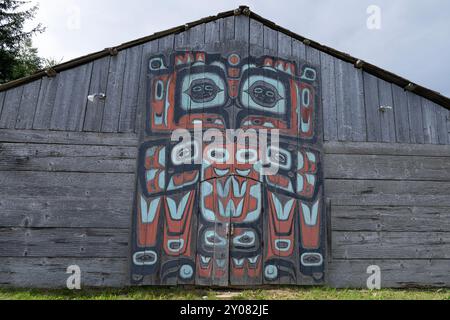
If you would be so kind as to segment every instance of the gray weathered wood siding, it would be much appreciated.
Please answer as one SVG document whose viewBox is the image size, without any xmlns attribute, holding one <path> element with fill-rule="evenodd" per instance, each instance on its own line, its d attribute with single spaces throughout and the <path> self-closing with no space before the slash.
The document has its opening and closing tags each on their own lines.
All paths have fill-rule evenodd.
<svg viewBox="0 0 450 320">
<path fill-rule="evenodd" d="M 327 142 L 325 146 L 325 158 L 326 194 L 330 202 L 331 230 L 331 247 L 329 285 L 339 287 L 364 287 L 368 276 L 366 272 L 368 265 L 379 265 L 382 272 L 382 286 L 389 287 L 430 286 L 450 286 L 450 146 L 395 144 L 348 142 Z"/>
<path fill-rule="evenodd" d="M 293 60 L 306 60 L 320 68 L 325 156 L 325 194 L 328 199 L 330 219 L 328 282 L 331 287 L 365 287 L 367 266 L 374 264 L 381 266 L 383 287 L 432 286 L 450 286 L 450 165 L 449 110 L 391 84 L 367 74 L 354 66 L 311 48 L 258 22 L 241 16 L 222 19 L 195 27 L 182 33 L 147 43 L 63 72 L 52 78 L 46 78 L 0 93 L 0 286 L 31 287 L 64 287 L 67 279 L 66 268 L 74 263 L 82 267 L 82 285 L 116 287 L 128 285 L 128 247 L 135 180 L 137 144 L 146 97 L 145 66 L 149 55 L 168 50 L 189 48 L 220 49 L 226 41 L 241 41 L 253 55 L 270 54 Z M 106 92 L 107 100 L 92 103 L 87 100 L 87 94 Z M 394 108 L 383 113 L 378 109 L 381 105 Z"/>
</svg>

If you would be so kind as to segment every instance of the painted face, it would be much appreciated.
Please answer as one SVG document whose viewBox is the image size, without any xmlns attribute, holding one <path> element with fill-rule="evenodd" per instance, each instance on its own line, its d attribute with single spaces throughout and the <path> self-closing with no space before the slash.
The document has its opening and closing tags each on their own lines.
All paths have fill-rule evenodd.
<svg viewBox="0 0 450 320">
<path fill-rule="evenodd" d="M 146 140 L 140 148 L 133 244 L 133 280 L 138 283 L 149 276 L 154 284 L 195 283 L 207 283 L 213 279 L 229 279 L 237 283 L 295 283 L 301 274 L 320 280 L 323 276 L 323 260 L 322 187 L 320 153 L 315 144 L 317 140 L 316 119 L 318 112 L 317 72 L 306 64 L 299 68 L 295 63 L 271 57 L 243 57 L 233 53 L 226 56 L 201 52 L 175 52 L 167 64 L 165 56 L 157 56 L 149 59 L 149 95 L 146 120 Z M 261 141 L 254 143 L 231 136 L 228 129 L 252 132 L 280 130 L 280 143 L 273 145 L 269 143 L 261 149 Z M 201 138 L 194 134 L 190 139 L 171 139 L 172 133 L 179 128 L 192 133 L 200 128 Z M 265 166 L 276 167 L 276 175 L 264 175 L 261 170 Z M 215 130 L 215 138 L 206 136 L 210 130 Z"/>
<path fill-rule="evenodd" d="M 308 66 L 299 71 L 293 62 L 268 57 L 256 58 L 249 57 L 243 60 L 237 54 L 232 54 L 226 59 L 214 54 L 180 52 L 172 55 L 173 64 L 166 65 L 161 55 L 150 60 L 150 70 L 154 76 L 151 82 L 149 113 L 147 121 L 147 133 L 169 133 L 177 128 L 192 129 L 200 123 L 204 129 L 212 128 L 221 129 L 279 129 L 281 134 L 295 138 L 313 139 L 316 98 L 314 83 L 317 79 L 316 71 Z"/>
</svg>

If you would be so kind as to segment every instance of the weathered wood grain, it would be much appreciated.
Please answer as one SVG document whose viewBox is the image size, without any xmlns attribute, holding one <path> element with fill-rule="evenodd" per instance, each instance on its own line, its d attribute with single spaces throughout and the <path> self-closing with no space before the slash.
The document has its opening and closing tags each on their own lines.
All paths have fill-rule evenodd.
<svg viewBox="0 0 450 320">
<path fill-rule="evenodd" d="M 379 79 L 378 78 L 379 98 L 380 107 L 390 107 L 393 109 L 388 109 L 384 112 L 379 112 L 380 114 L 381 140 L 382 142 L 395 143 L 396 141 L 396 132 L 395 125 L 396 127 L 393 101 L 393 93 L 392 84 L 383 80 Z"/>
<path fill-rule="evenodd" d="M 28 197 L 12 196 L 0 198 L 0 207 L 1 211 L 0 220 L 0 226 L 5 227 L 42 228 L 118 228 L 126 229 L 130 226 L 130 213 L 132 209 L 132 197 L 124 195 L 120 196 L 112 194 L 108 197 L 91 198 L 77 197 L 40 196 Z M 133 187 L 128 191 L 133 192 Z"/>
<path fill-rule="evenodd" d="M 137 150 L 133 147 L 119 147 L 99 146 L 77 145 L 57 145 L 35 144 L 16 144 L 0 143 L 0 171 L 39 171 L 62 172 L 99 172 L 135 173 Z"/>
<path fill-rule="evenodd" d="M 367 135 L 366 114 L 364 100 L 364 92 L 363 75 L 361 70 L 354 68 L 354 66 L 341 60 L 335 60 L 335 67 L 336 97 L 337 104 L 338 136 L 339 141 L 366 141 Z"/>
<path fill-rule="evenodd" d="M 220 40 L 220 26 L 218 21 L 216 20 L 206 24 L 205 29 L 205 43 L 212 43 L 219 42 Z"/>
<path fill-rule="evenodd" d="M 264 26 L 264 50 L 266 55 L 271 55 L 276 57 L 278 53 L 278 32 L 266 26 Z"/>
<path fill-rule="evenodd" d="M 4 128 L 11 129 L 15 128 L 17 116 L 19 111 L 20 104 L 24 87 L 20 86 L 9 90 L 5 92 L 5 96 L 2 111 L 0 118 L 0 128 Z"/>
<path fill-rule="evenodd" d="M 450 144 L 449 143 L 447 125 L 447 119 L 450 111 L 434 103 L 429 102 L 429 104 L 432 109 L 434 109 L 435 114 L 436 118 L 436 126 L 437 144 L 444 145 Z"/>
<path fill-rule="evenodd" d="M 332 206 L 332 231 L 364 231 L 385 232 L 389 231 L 404 232 L 448 232 L 450 229 L 450 207 L 432 207 L 384 206 Z"/>
<path fill-rule="evenodd" d="M 425 145 L 403 144 L 371 143 L 345 142 L 325 142 L 324 147 L 325 153 L 330 154 L 344 154 L 377 155 L 388 155 L 411 156 L 448 157 L 450 156 L 450 146 Z"/>
<path fill-rule="evenodd" d="M 136 147 L 138 143 L 136 134 L 122 134 L 100 133 L 67 132 L 44 131 L 32 130 L 18 130 L 0 129 L 0 142 L 21 143 L 53 144 L 64 145 L 94 145 L 117 146 L 132 146 Z"/>
<path fill-rule="evenodd" d="M 422 104 L 423 125 L 424 139 L 425 144 L 438 144 L 439 140 L 438 138 L 437 117 L 437 111 L 432 103 L 425 99 L 421 98 Z"/>
<path fill-rule="evenodd" d="M 327 197 L 331 198 L 334 205 L 364 205 L 405 206 L 450 206 L 450 182 L 445 182 L 409 181 L 371 180 L 353 180 L 325 179 L 325 189 L 327 193 Z"/>
<path fill-rule="evenodd" d="M 189 38 L 190 42 L 189 45 L 192 50 L 200 50 L 204 48 L 205 40 L 205 24 L 201 24 L 189 29 Z M 172 45 L 168 44 L 167 48 L 169 49 L 167 50 L 173 49 L 173 42 Z"/>
<path fill-rule="evenodd" d="M 37 104 L 40 90 L 41 86 L 41 79 L 30 83 L 24 86 L 23 92 L 16 121 L 15 129 L 32 129 Z"/>
<path fill-rule="evenodd" d="M 411 143 L 416 144 L 422 144 L 425 142 L 423 121 L 422 110 L 421 99 L 420 97 L 409 92 L 407 92 L 408 105 L 409 113 L 409 118 L 411 137 Z"/>
<path fill-rule="evenodd" d="M 144 131 L 145 124 L 145 120 L 144 118 L 147 112 L 147 100 L 149 93 L 149 86 L 148 79 L 149 67 L 148 65 L 150 57 L 158 52 L 158 41 L 153 41 L 143 45 L 142 59 L 141 63 L 142 67 L 140 73 L 139 87 L 138 104 L 136 114 L 135 134 L 136 133 L 140 134 L 138 135 L 143 135 Z"/>
<path fill-rule="evenodd" d="M 81 288 L 98 287 L 106 288 L 111 287 L 122 287 L 127 286 L 129 282 L 127 272 L 127 267 L 128 259 L 122 258 L 0 258 L 0 286 L 18 288 L 66 288 L 67 279 L 71 275 L 66 273 L 69 266 L 76 265 L 80 267 L 81 271 Z"/>
<path fill-rule="evenodd" d="M 250 18 L 244 15 L 240 15 L 235 17 L 235 35 L 234 39 L 238 41 L 243 41 L 247 43 L 249 42 L 250 36 Z"/>
<path fill-rule="evenodd" d="M 124 79 L 126 67 L 126 59 L 127 53 L 122 51 L 116 56 L 111 57 L 108 76 L 107 93 L 104 109 L 102 123 L 102 132 L 113 133 L 118 132 L 119 126 L 120 109 L 121 105 L 124 83 Z"/>
<path fill-rule="evenodd" d="M 334 58 L 324 53 L 321 53 L 321 85 L 322 99 L 323 119 L 324 141 L 338 141 L 337 110 L 336 92 L 335 77 L 335 65 Z"/>
<path fill-rule="evenodd" d="M 53 109 L 55 102 L 58 84 L 60 80 L 60 75 L 51 78 L 47 77 L 42 78 L 41 87 L 35 113 L 33 125 L 33 129 L 40 130 L 46 130 L 50 129 L 50 123 L 52 116 Z"/>
<path fill-rule="evenodd" d="M 219 20 L 220 30 L 220 42 L 224 42 L 228 40 L 234 40 L 235 38 L 235 17 L 234 16 L 225 18 Z"/>
<path fill-rule="evenodd" d="M 262 23 L 252 19 L 250 19 L 250 47 L 255 46 L 259 47 L 263 47 L 264 45 L 264 26 Z"/>
<path fill-rule="evenodd" d="M 97 60 L 93 61 L 93 68 L 91 81 L 89 90 L 89 94 L 100 94 L 102 93 L 107 94 L 108 75 L 111 57 L 110 56 Z M 98 99 L 93 102 L 89 101 L 88 100 L 87 104 L 85 117 L 83 131 L 90 132 L 100 132 L 102 125 L 102 119 L 105 106 L 105 99 Z"/>
<path fill-rule="evenodd" d="M 374 76 L 365 72 L 363 73 L 364 81 L 364 90 L 366 111 L 367 127 L 367 141 L 372 142 L 381 142 L 382 138 L 380 116 L 380 105 L 379 96 L 378 79 Z"/>
<path fill-rule="evenodd" d="M 134 174 L 84 173 L 59 173 L 37 172 L 18 172 L 4 171 L 0 173 L 0 196 L 4 199 L 10 197 L 21 197 L 50 196 L 48 197 L 56 196 L 69 198 L 73 197 L 96 198 L 103 198 L 107 199 L 112 196 L 125 197 L 125 196 L 132 197 L 130 190 L 133 190 L 134 184 Z"/>
<path fill-rule="evenodd" d="M 128 256 L 128 246 L 129 230 L 125 229 L 64 229 L 55 228 L 41 229 L 19 228 L 0 228 L 0 257 L 45 257 L 49 258 L 72 257 L 85 257 L 100 258 L 109 257 L 124 258 Z"/>
<path fill-rule="evenodd" d="M 87 102 L 93 63 L 89 63 L 76 68 L 65 71 L 58 75 L 58 85 L 51 117 L 50 125 L 50 129 L 64 131 L 82 131 Z"/>
<path fill-rule="evenodd" d="M 291 38 L 284 34 L 285 33 L 278 32 L 278 57 L 287 60 L 292 59 L 292 42 Z"/>
<path fill-rule="evenodd" d="M 367 232 L 363 231 L 349 232 L 333 231 L 333 258 L 340 259 L 450 259 L 450 232 Z"/>
<path fill-rule="evenodd" d="M 135 132 L 137 103 L 138 105 L 139 86 L 135 84 L 140 82 L 140 73 L 142 65 L 141 63 L 142 59 L 143 48 L 141 45 L 127 50 L 126 61 L 126 67 L 124 75 L 123 91 L 122 95 L 120 111 L 119 126 L 118 130 L 122 133 Z"/>
<path fill-rule="evenodd" d="M 338 179 L 352 179 L 359 180 L 364 179 L 387 180 L 411 180 L 434 181 L 450 181 L 450 157 L 401 156 L 369 155 L 359 155 L 329 154 L 325 156 L 324 166 L 325 178 Z"/>
<path fill-rule="evenodd" d="M 392 85 L 393 93 L 393 104 L 395 120 L 395 125 L 397 142 L 402 143 L 407 143 L 411 142 L 410 135 L 409 112 L 406 91 L 402 88 L 396 85 Z"/>
<path fill-rule="evenodd" d="M 329 265 L 329 269 L 327 284 L 332 287 L 339 288 L 366 288 L 367 282 L 370 274 L 367 274 L 367 268 L 372 265 L 378 265 L 381 270 L 381 284 L 382 288 L 398 288 L 421 287 L 450 287 L 450 260 L 385 260 L 381 260 L 333 260 Z"/>
</svg>

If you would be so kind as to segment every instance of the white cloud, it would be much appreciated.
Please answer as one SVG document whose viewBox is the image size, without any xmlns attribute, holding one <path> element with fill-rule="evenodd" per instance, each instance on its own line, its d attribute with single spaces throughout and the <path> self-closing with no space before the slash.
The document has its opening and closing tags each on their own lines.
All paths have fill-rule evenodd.
<svg viewBox="0 0 450 320">
<path fill-rule="evenodd" d="M 419 1 L 397 0 L 343 0 L 339 1 L 325 0 L 319 1 L 297 0 L 255 0 L 249 1 L 221 0 L 199 0 L 190 2 L 175 0 L 154 1 L 132 0 L 39 0 L 40 10 L 36 21 L 42 22 L 48 30 L 35 38 L 35 44 L 43 56 L 67 60 L 112 46 L 227 10 L 233 9 L 244 3 L 248 4 L 252 10 L 266 18 L 292 31 L 363 59 L 444 94 L 450 97 L 450 65 L 447 60 L 450 49 L 450 38 L 447 33 L 450 28 L 450 20 L 447 16 L 450 9 L 450 2 L 437 0 Z M 366 8 L 372 4 L 380 7 L 382 11 L 382 29 L 378 31 L 368 30 L 366 26 L 367 15 Z M 79 29 L 67 27 L 75 8 L 79 8 L 80 12 Z"/>
</svg>

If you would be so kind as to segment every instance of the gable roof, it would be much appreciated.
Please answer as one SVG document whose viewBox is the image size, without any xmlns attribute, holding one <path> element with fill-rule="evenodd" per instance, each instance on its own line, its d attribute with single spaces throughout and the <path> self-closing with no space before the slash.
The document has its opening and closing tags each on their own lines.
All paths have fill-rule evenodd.
<svg viewBox="0 0 450 320">
<path fill-rule="evenodd" d="M 116 47 L 106 49 L 87 55 L 69 61 L 55 66 L 49 69 L 40 70 L 29 76 L 0 85 L 0 92 L 37 80 L 45 76 L 52 76 L 62 71 L 73 68 L 92 61 L 110 55 L 114 55 L 123 50 L 149 42 L 169 35 L 183 32 L 195 26 L 235 15 L 245 15 L 267 26 L 302 42 L 306 45 L 337 58 L 352 64 L 366 72 L 386 81 L 390 82 L 418 95 L 428 99 L 450 110 L 450 98 L 447 97 L 437 92 L 417 84 L 393 73 L 343 52 L 339 51 L 297 34 L 280 26 L 269 20 L 264 18 L 253 12 L 246 6 L 241 6 L 237 9 L 224 12 L 189 23 L 160 32 L 139 39 L 124 43 Z"/>
</svg>

